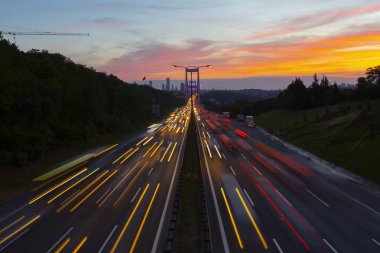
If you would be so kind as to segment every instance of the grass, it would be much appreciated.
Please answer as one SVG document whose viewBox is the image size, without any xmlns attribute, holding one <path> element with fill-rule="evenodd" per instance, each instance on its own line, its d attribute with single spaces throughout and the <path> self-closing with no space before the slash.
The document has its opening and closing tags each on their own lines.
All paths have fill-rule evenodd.
<svg viewBox="0 0 380 253">
<path fill-rule="evenodd" d="M 380 183 L 380 168 L 378 165 L 378 157 L 380 146 L 380 113 L 380 100 L 370 100 L 372 101 L 352 102 L 343 106 L 339 105 L 335 105 L 300 111 L 293 111 L 284 109 L 271 111 L 257 116 L 255 119 L 257 124 L 261 126 L 269 132 L 322 158 L 347 169 L 373 182 Z"/>
</svg>

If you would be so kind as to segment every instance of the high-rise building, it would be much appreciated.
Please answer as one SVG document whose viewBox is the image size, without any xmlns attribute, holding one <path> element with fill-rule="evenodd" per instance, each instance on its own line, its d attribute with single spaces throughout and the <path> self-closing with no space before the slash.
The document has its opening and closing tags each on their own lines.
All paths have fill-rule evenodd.
<svg viewBox="0 0 380 253">
<path fill-rule="evenodd" d="M 169 91 L 170 91 L 170 78 L 166 78 L 166 90 Z"/>
<path fill-rule="evenodd" d="M 174 91 L 174 85 L 172 85 L 171 88 L 172 91 Z"/>
<path fill-rule="evenodd" d="M 180 91 L 183 92 L 185 91 L 185 84 L 182 82 L 180 85 Z"/>
<path fill-rule="evenodd" d="M 165 90 L 165 84 L 163 82 L 162 86 L 162 90 Z"/>
<path fill-rule="evenodd" d="M 153 84 L 151 80 L 149 81 L 149 85 L 151 88 Z"/>
</svg>

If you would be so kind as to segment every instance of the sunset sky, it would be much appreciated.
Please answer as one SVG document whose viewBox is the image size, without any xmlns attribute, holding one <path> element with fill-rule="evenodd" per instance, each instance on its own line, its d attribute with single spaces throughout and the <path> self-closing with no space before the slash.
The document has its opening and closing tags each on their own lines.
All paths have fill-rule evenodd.
<svg viewBox="0 0 380 253">
<path fill-rule="evenodd" d="M 107 1 L 73 0 L 60 1 L 0 0 L 0 29 L 6 31 L 30 31 L 89 32 L 90 37 L 20 36 L 16 37 L 16 43 L 24 50 L 35 48 L 62 53 L 75 61 L 115 75 L 126 81 L 140 81 L 144 75 L 150 80 L 163 80 L 167 77 L 181 80 L 184 74 L 182 70 L 169 68 L 171 64 L 184 65 L 196 65 L 213 64 L 213 68 L 202 70 L 202 79 L 222 79 L 219 85 L 214 81 L 208 83 L 208 88 L 281 88 L 287 85 L 289 80 L 295 76 L 310 76 L 314 73 L 321 75 L 328 75 L 332 80 L 353 82 L 368 67 L 380 64 L 380 0 L 273 0 L 269 1 L 257 0 L 206 0 L 182 1 L 176 0 L 154 1 Z M 159 86 L 161 81 L 157 81 L 155 85 Z"/>
</svg>

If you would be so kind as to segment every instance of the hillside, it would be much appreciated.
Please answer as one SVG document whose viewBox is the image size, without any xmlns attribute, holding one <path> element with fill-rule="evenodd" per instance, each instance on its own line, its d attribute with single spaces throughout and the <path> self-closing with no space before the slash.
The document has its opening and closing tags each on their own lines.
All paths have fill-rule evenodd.
<svg viewBox="0 0 380 253">
<path fill-rule="evenodd" d="M 181 103 L 181 102 L 169 94 L 149 87 L 126 83 L 114 76 L 97 72 L 93 69 L 73 62 L 68 58 L 59 54 L 52 54 L 46 51 L 32 50 L 25 52 L 20 51 L 17 47 L 6 40 L 0 39 L 0 135 L 0 167 L 4 171 L 10 166 L 22 167 L 25 163 L 49 156 L 56 150 L 62 147 L 92 140 L 99 137 L 104 139 L 108 136 L 114 136 L 118 134 L 128 134 L 156 119 L 152 113 L 151 104 L 157 103 L 161 104 L 161 115 L 165 114 Z"/>
<path fill-rule="evenodd" d="M 367 100 L 356 102 L 346 103 L 338 105 L 321 107 L 307 110 L 294 111 L 287 109 L 274 110 L 266 113 L 261 114 L 256 117 L 256 123 L 268 131 L 291 143 L 315 154 L 324 159 L 346 168 L 362 176 L 375 182 L 380 183 L 380 170 L 378 164 L 378 159 L 380 144 L 380 100 Z"/>
</svg>

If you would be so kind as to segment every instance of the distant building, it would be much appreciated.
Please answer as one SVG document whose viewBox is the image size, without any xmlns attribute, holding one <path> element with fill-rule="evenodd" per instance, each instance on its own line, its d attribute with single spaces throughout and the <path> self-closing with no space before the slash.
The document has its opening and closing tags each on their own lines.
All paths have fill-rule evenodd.
<svg viewBox="0 0 380 253">
<path fill-rule="evenodd" d="M 172 85 L 171 88 L 172 91 L 174 91 L 174 85 Z"/>
<path fill-rule="evenodd" d="M 153 84 L 151 80 L 149 81 L 149 85 L 151 88 Z"/>
<path fill-rule="evenodd" d="M 166 91 L 170 91 L 170 78 L 166 78 Z"/>
<path fill-rule="evenodd" d="M 180 91 L 183 92 L 185 91 L 185 84 L 182 82 L 180 85 Z"/>
<path fill-rule="evenodd" d="M 175 87 L 175 91 L 178 91 L 178 87 L 176 85 Z"/>
<path fill-rule="evenodd" d="M 163 82 L 162 86 L 162 90 L 165 90 L 165 84 Z"/>
</svg>

